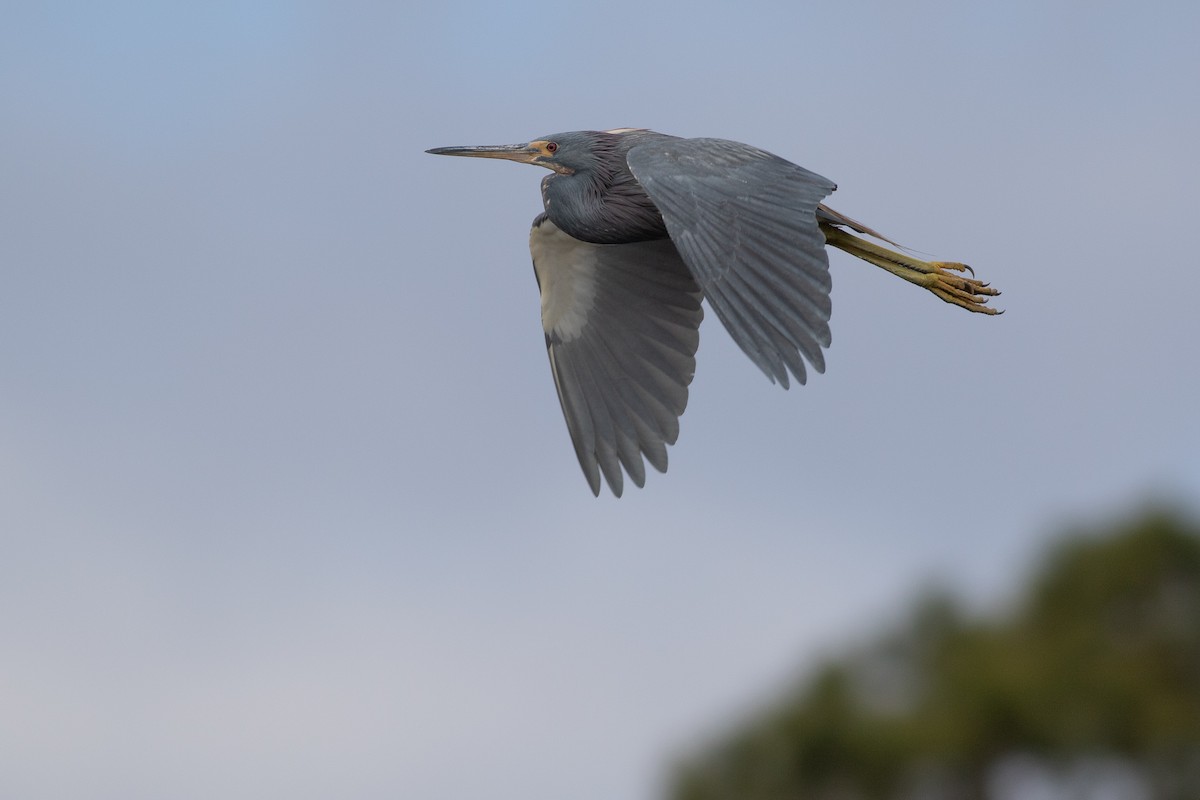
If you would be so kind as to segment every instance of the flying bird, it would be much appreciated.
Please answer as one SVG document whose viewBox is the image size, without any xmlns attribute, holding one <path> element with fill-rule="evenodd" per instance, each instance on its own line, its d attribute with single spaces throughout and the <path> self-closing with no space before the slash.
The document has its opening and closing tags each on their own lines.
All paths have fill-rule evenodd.
<svg viewBox="0 0 1200 800">
<path fill-rule="evenodd" d="M 973 312 L 996 314 L 986 301 L 999 292 L 977 279 L 964 263 L 923 261 L 876 243 L 898 244 L 821 203 L 837 187 L 832 181 L 759 148 L 724 139 L 675 137 L 643 129 L 566 132 L 515 145 L 433 148 L 430 154 L 505 159 L 550 169 L 540 184 L 544 209 L 533 221 L 530 244 L 551 371 L 578 461 L 594 495 L 599 495 L 602 475 L 614 495 L 622 495 L 625 472 L 639 488 L 645 484 L 645 462 L 665 473 L 668 445 L 675 444 L 694 372 L 704 298 L 740 348 L 773 381 L 787 388 L 791 377 L 805 384 L 808 368 L 824 372 L 824 349 L 830 345 L 831 282 L 825 245 L 831 245 L 924 288 L 945 301 Z"/>
</svg>

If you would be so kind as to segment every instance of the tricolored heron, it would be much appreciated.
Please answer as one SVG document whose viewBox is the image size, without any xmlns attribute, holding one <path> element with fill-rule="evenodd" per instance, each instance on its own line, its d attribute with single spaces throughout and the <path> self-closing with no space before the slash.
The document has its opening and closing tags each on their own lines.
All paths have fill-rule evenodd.
<svg viewBox="0 0 1200 800">
<path fill-rule="evenodd" d="M 434 148 L 430 154 L 508 159 L 551 169 L 540 185 L 545 212 L 534 218 L 530 241 L 546 343 L 557 392 L 580 465 L 594 494 L 599 495 L 602 474 L 614 495 L 623 493 L 623 469 L 640 488 L 646 479 L 643 458 L 662 473 L 667 469 L 667 445 L 675 443 L 693 375 L 704 297 L 738 345 L 769 378 L 788 388 L 790 374 L 803 385 L 807 363 L 818 372 L 824 372 L 823 349 L 830 345 L 831 282 L 825 245 L 832 245 L 932 292 L 942 300 L 974 312 L 996 314 L 986 300 L 998 294 L 962 263 L 923 261 L 856 236 L 846 229 L 898 246 L 869 228 L 825 206 L 821 201 L 837 187 L 833 182 L 761 149 L 724 139 L 674 137 L 642 129 L 566 132 L 515 145 Z"/>
</svg>

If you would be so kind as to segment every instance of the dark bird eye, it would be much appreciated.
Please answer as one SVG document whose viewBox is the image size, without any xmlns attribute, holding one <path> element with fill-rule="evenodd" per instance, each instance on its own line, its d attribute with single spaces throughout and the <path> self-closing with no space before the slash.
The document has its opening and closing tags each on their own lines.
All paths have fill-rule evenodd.
<svg viewBox="0 0 1200 800">
<path fill-rule="evenodd" d="M 550 141 L 546 144 L 545 148 L 547 152 L 552 153 L 556 152 L 558 148 L 558 143 Z"/>
</svg>

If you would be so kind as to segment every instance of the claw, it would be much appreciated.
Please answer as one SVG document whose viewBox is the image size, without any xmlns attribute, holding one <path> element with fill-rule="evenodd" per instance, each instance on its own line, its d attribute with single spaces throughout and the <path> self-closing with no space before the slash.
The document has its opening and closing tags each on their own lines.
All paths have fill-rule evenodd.
<svg viewBox="0 0 1200 800">
<path fill-rule="evenodd" d="M 975 274 L 973 268 L 966 264 L 955 262 L 927 262 L 936 269 L 951 270 L 959 272 L 969 272 L 973 278 Z"/>
<path fill-rule="evenodd" d="M 949 274 L 946 270 L 966 266 L 944 262 L 928 262 L 934 270 L 926 274 L 926 286 L 931 292 L 944 301 L 976 313 L 995 315 L 1003 312 L 985 305 L 989 298 L 1000 295 L 999 291 L 976 279 Z"/>
</svg>

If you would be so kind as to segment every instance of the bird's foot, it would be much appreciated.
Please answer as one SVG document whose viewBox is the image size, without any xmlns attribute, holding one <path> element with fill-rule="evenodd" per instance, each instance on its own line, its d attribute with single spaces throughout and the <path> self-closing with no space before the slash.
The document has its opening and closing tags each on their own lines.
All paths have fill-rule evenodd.
<svg viewBox="0 0 1200 800">
<path fill-rule="evenodd" d="M 989 298 L 999 295 L 999 291 L 974 277 L 974 271 L 965 264 L 954 262 L 927 262 L 904 253 L 894 251 L 852 235 L 832 224 L 822 223 L 821 228 L 827 243 L 883 269 L 905 280 L 927 289 L 944 301 L 976 313 L 995 315 L 1003 312 L 986 305 Z"/>
<path fill-rule="evenodd" d="M 986 305 L 990 297 L 998 296 L 1000 292 L 974 277 L 974 272 L 968 265 L 955 262 L 922 262 L 928 270 L 922 269 L 923 274 L 920 283 L 942 300 L 976 313 L 995 315 L 1004 312 Z"/>
</svg>

